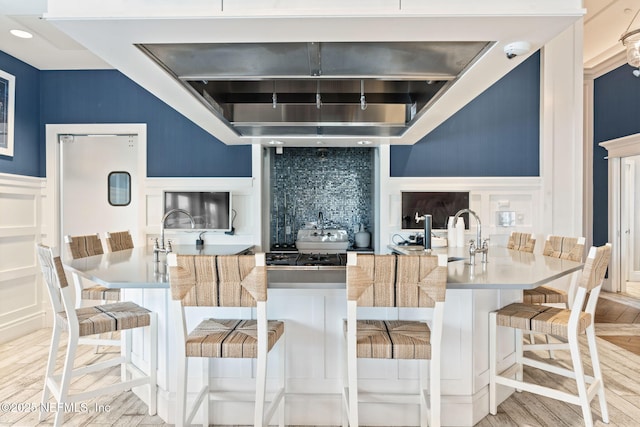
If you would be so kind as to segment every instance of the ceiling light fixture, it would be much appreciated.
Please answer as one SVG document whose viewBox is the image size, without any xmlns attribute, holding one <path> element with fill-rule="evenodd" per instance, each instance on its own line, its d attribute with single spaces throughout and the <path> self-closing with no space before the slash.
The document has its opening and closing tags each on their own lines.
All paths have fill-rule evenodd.
<svg viewBox="0 0 640 427">
<path fill-rule="evenodd" d="M 9 31 L 13 36 L 25 39 L 29 39 L 33 37 L 33 34 L 23 30 L 13 29 Z"/>
<path fill-rule="evenodd" d="M 620 40 L 626 49 L 627 61 L 629 65 L 636 68 L 640 67 L 640 26 L 630 30 L 635 20 L 638 16 L 640 12 L 640 7 L 633 17 L 627 28 L 620 38 Z M 625 9 L 625 12 L 630 11 L 629 9 Z"/>
</svg>

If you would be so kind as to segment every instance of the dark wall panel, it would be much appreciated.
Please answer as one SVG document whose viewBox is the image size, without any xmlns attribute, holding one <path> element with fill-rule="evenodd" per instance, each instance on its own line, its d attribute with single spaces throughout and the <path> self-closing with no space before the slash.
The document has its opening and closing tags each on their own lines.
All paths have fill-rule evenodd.
<svg viewBox="0 0 640 427">
<path fill-rule="evenodd" d="M 15 77 L 14 134 L 14 156 L 0 156 L 0 173 L 42 177 L 44 173 L 39 169 L 41 148 L 38 129 L 39 121 L 39 100 L 40 86 L 38 70 L 0 51 L 0 69 Z"/>
<path fill-rule="evenodd" d="M 539 123 L 540 101 L 540 56 L 537 52 L 413 146 L 392 146 L 390 151 L 391 161 L 390 168 L 392 177 L 460 177 L 483 176 L 539 176 Z"/>
<path fill-rule="evenodd" d="M 634 134 L 640 133 L 640 80 L 632 74 L 633 68 L 626 64 L 594 80 L 594 120 L 593 175 L 593 243 L 598 246 L 608 242 L 608 164 L 606 158 L 608 152 L 597 144 L 601 142 Z"/>
<path fill-rule="evenodd" d="M 41 77 L 41 131 L 44 132 L 44 124 L 79 123 L 147 123 L 147 172 L 149 177 L 251 177 L 251 146 L 227 146 L 119 72 L 112 70 L 92 70 L 88 71 L 41 71 Z"/>
</svg>

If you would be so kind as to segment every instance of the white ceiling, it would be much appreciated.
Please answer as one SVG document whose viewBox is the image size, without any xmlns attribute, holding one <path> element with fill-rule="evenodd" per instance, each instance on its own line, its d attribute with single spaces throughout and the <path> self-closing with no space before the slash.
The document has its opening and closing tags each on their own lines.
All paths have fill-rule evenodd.
<svg viewBox="0 0 640 427">
<path fill-rule="evenodd" d="M 148 59 L 136 54 L 131 42 L 176 41 L 186 42 L 208 37 L 220 37 L 240 42 L 244 37 L 257 37 L 261 34 L 273 40 L 287 41 L 294 37 L 308 41 L 310 33 L 318 40 L 344 37 L 365 40 L 381 37 L 370 30 L 376 26 L 376 17 L 367 17 L 366 21 L 353 18 L 341 21 L 334 18 L 331 29 L 325 30 L 319 17 L 305 24 L 312 32 L 296 26 L 292 19 L 278 21 L 270 17 L 243 17 L 238 12 L 233 20 L 215 20 L 215 35 L 212 35 L 211 21 L 186 19 L 162 22 L 130 19 L 124 20 L 67 20 L 50 22 L 41 18 L 47 7 L 47 0 L 0 0 L 0 50 L 40 70 L 98 69 L 117 68 L 211 133 L 227 143 L 265 142 L 241 140 L 223 127 L 211 123 L 210 112 L 201 106 L 197 107 L 186 105 L 193 102 L 182 88 L 165 89 L 167 82 L 161 72 L 148 68 L 153 66 Z M 583 0 L 587 13 L 584 19 L 584 66 L 589 69 L 623 51 L 619 38 L 640 6 L 639 0 Z M 489 27 L 498 42 L 492 62 L 500 61 L 506 63 L 498 73 L 505 73 L 525 58 L 505 62 L 502 46 L 517 39 L 513 39 L 521 27 L 534 25 L 536 21 L 524 19 L 501 20 L 499 26 L 495 23 L 475 24 L 469 20 L 462 31 L 458 21 L 448 22 L 446 18 L 438 18 L 433 27 L 440 26 L 438 36 L 448 40 L 454 37 L 487 37 Z M 541 30 L 534 32 L 529 28 L 526 35 L 532 41 L 532 48 L 536 50 L 569 22 L 546 17 L 540 27 L 549 27 L 546 34 Z M 398 39 L 414 37 L 409 30 L 402 28 L 407 26 L 406 16 L 396 22 L 386 17 L 377 19 Z M 430 125 L 417 130 L 424 135 L 435 127 L 434 123 L 440 123 L 452 113 L 435 111 L 429 119 Z M 34 34 L 33 39 L 19 39 L 8 34 L 9 29 L 22 29 Z M 486 72 L 488 65 L 479 63 L 477 73 Z M 398 143 L 415 143 L 415 134 L 406 140 Z M 460 82 L 460 92 L 471 88 Z M 90 47 L 90 51 L 76 40 L 80 40 Z M 453 26 L 455 31 L 447 30 Z"/>
<path fill-rule="evenodd" d="M 16 58 L 41 70 L 94 69 L 113 68 L 88 50 L 41 17 L 46 10 L 46 0 L 0 0 L 0 49 Z M 583 0 L 586 13 L 584 20 L 584 60 L 585 68 L 590 68 L 619 53 L 623 50 L 619 39 L 640 6 L 639 0 Z M 33 39 L 25 40 L 10 36 L 8 31 L 12 29 L 23 29 L 35 34 Z M 633 25 L 640 26 L 640 16 Z"/>
</svg>

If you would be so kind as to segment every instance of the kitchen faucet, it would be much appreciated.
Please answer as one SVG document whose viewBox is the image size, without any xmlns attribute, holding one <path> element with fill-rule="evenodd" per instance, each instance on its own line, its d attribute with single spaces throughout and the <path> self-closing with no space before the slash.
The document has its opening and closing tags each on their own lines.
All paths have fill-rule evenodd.
<svg viewBox="0 0 640 427">
<path fill-rule="evenodd" d="M 464 213 L 469 213 L 475 218 L 477 226 L 477 240 L 474 242 L 472 239 L 469 246 L 470 264 L 473 265 L 475 261 L 475 253 L 482 253 L 482 263 L 487 263 L 488 243 L 488 239 L 482 240 L 481 231 L 481 222 L 477 214 L 473 211 L 469 209 L 462 209 L 456 213 L 453 220 L 453 224 L 456 224 L 458 217 Z"/>
<path fill-rule="evenodd" d="M 418 223 L 421 221 L 424 221 L 424 231 L 423 244 L 425 251 L 432 251 L 432 216 L 429 214 L 427 214 L 420 216 L 417 211 L 415 214 L 415 222 Z"/>
<path fill-rule="evenodd" d="M 159 252 L 168 253 L 172 251 L 170 240 L 165 247 L 165 241 L 164 237 L 165 233 L 165 225 L 167 218 L 173 214 L 178 213 L 183 213 L 188 216 L 191 223 L 191 229 L 195 228 L 195 222 L 191 214 L 187 211 L 183 209 L 171 209 L 162 217 L 161 222 L 161 230 L 160 241 L 156 240 L 154 246 L 154 261 L 158 263 L 159 257 Z"/>
</svg>

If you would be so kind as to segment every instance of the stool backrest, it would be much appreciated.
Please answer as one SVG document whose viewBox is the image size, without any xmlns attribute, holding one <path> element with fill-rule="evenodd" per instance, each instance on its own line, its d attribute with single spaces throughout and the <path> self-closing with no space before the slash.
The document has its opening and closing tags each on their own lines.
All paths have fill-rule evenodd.
<svg viewBox="0 0 640 427">
<path fill-rule="evenodd" d="M 129 231 L 121 231 L 119 232 L 108 232 L 105 239 L 107 246 L 108 252 L 114 252 L 128 249 L 132 249 L 134 246 L 132 237 Z"/>
<path fill-rule="evenodd" d="M 446 257 L 427 255 L 377 255 L 349 253 L 347 264 L 347 300 L 356 301 L 358 306 L 373 307 L 434 307 L 437 302 L 443 302 L 445 297 L 447 274 Z"/>
<path fill-rule="evenodd" d="M 578 282 L 578 286 L 585 289 L 588 292 L 601 285 L 603 281 L 610 261 L 611 253 L 611 244 L 608 243 L 599 247 L 592 247 L 583 268 L 581 276 Z"/>
<path fill-rule="evenodd" d="M 264 302 L 267 298 L 267 274 L 264 259 L 264 253 L 255 255 L 185 255 L 169 254 L 168 259 L 170 284 L 172 299 L 181 302 L 183 306 L 238 307 L 255 307 L 257 302 Z"/>
<path fill-rule="evenodd" d="M 536 241 L 535 236 L 530 233 L 512 232 L 510 235 L 506 248 L 520 251 L 525 252 L 533 253 L 535 246 Z"/>
<path fill-rule="evenodd" d="M 78 259 L 90 256 L 104 254 L 102 243 L 98 234 L 93 235 L 89 235 L 73 236 L 67 235 L 64 239 L 68 249 L 68 251 L 72 259 Z"/>
<path fill-rule="evenodd" d="M 549 235 L 545 241 L 545 243 L 542 254 L 547 256 L 581 262 L 584 256 L 585 238 L 583 237 L 569 237 Z"/>
<path fill-rule="evenodd" d="M 61 260 L 59 256 L 54 256 L 53 250 L 49 247 L 38 243 L 36 247 L 38 259 L 51 303 L 55 313 L 67 312 L 66 307 L 73 307 L 72 295 L 70 293 L 71 288 L 68 287 L 68 283 Z M 67 317 L 75 316 L 75 310 L 69 310 Z"/>
</svg>

